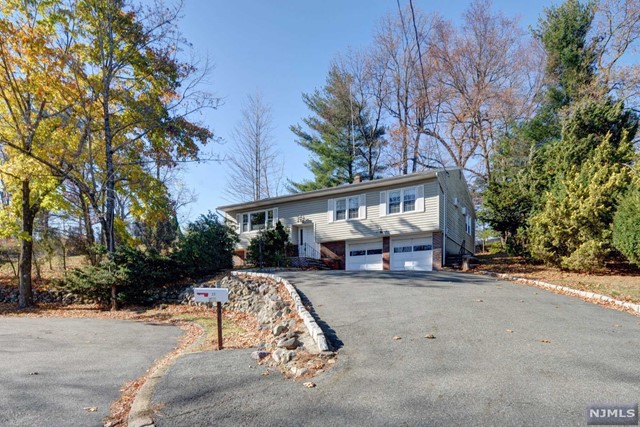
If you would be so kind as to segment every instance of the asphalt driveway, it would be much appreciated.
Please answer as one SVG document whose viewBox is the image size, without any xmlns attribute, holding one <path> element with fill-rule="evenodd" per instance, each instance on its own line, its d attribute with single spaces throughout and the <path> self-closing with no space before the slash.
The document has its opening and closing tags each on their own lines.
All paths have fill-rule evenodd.
<svg viewBox="0 0 640 427">
<path fill-rule="evenodd" d="M 160 383 L 153 402 L 165 406 L 156 417 L 157 426 L 213 425 L 585 425 L 586 405 L 594 403 L 637 403 L 640 399 L 640 318 L 539 289 L 483 277 L 455 273 L 331 272 L 283 273 L 313 304 L 339 351 L 337 367 L 314 379 L 318 387 L 306 390 L 300 382 L 287 381 L 276 375 L 263 376 L 264 368 L 255 366 L 246 350 L 194 354 L 180 358 Z M 436 339 L 424 338 L 431 333 Z"/>
<path fill-rule="evenodd" d="M 144 374 L 154 361 L 174 348 L 182 331 L 177 327 L 126 321 L 88 319 L 34 318 L 14 318 L 0 317 L 0 426 L 103 426 L 102 419 L 108 415 L 110 404 L 119 397 L 121 387 L 127 382 Z M 84 408 L 97 408 L 94 412 Z"/>
</svg>

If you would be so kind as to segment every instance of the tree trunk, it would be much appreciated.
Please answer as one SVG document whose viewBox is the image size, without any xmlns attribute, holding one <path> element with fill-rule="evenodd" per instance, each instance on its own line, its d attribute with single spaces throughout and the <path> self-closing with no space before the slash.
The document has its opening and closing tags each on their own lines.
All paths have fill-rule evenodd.
<svg viewBox="0 0 640 427">
<path fill-rule="evenodd" d="M 96 254 L 94 250 L 95 244 L 95 238 L 93 230 L 89 205 L 84 198 L 83 192 L 79 192 L 79 195 L 83 218 L 87 243 L 88 255 L 90 263 L 93 267 L 97 265 L 97 258 Z"/>
<path fill-rule="evenodd" d="M 25 308 L 33 306 L 33 294 L 31 273 L 33 257 L 33 227 L 35 214 L 30 205 L 30 184 L 27 179 L 22 182 L 22 231 L 23 235 L 21 242 L 19 265 L 19 299 L 18 304 L 19 308 Z"/>
<path fill-rule="evenodd" d="M 113 139 L 110 118 L 110 111 L 109 107 L 110 97 L 110 80 L 106 75 L 104 81 L 103 100 L 105 151 L 106 193 L 105 220 L 102 224 L 104 228 L 103 233 L 107 250 L 111 255 L 116 250 L 114 225 L 115 221 L 115 173 L 113 159 Z M 114 284 L 111 289 L 111 310 L 117 310 L 117 288 Z"/>
</svg>

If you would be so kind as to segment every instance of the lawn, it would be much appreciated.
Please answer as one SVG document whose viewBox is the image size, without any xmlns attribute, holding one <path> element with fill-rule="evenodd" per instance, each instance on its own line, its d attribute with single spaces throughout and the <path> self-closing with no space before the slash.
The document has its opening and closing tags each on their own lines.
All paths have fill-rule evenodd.
<svg viewBox="0 0 640 427">
<path fill-rule="evenodd" d="M 530 279 L 539 280 L 558 285 L 609 296 L 621 300 L 640 304 L 640 269 L 627 265 L 612 265 L 599 273 L 581 273 L 571 272 L 548 266 L 533 264 L 521 257 L 508 256 L 503 253 L 495 254 L 481 254 L 477 256 L 480 261 L 479 269 L 492 271 L 498 273 L 510 274 Z"/>
</svg>

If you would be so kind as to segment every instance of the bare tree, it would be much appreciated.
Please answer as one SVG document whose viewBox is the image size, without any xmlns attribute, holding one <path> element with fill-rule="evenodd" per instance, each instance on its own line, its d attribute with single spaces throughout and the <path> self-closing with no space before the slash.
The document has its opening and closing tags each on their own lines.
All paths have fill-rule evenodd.
<svg viewBox="0 0 640 427">
<path fill-rule="evenodd" d="M 493 153 L 494 141 L 512 124 L 531 116 L 535 107 L 534 98 L 541 84 L 542 56 L 531 38 L 519 26 L 516 20 L 510 19 L 499 13 L 492 13 L 490 1 L 480 0 L 471 4 L 464 14 L 463 26 L 459 27 L 448 21 L 441 21 L 436 25 L 434 41 L 429 45 L 429 60 L 434 61 L 436 69 L 435 86 L 426 90 L 436 90 L 441 101 L 438 105 L 439 110 L 435 120 L 428 122 L 423 130 L 427 136 L 438 141 L 454 164 L 464 168 L 483 179 L 488 180 L 491 174 L 490 159 Z M 473 162 L 474 157 L 478 157 L 480 162 Z"/>
<path fill-rule="evenodd" d="M 246 103 L 242 106 L 241 117 L 233 132 L 231 150 L 228 154 L 228 160 L 230 164 L 230 170 L 227 194 L 231 200 L 246 201 L 258 200 L 279 195 L 282 190 L 283 169 L 284 163 L 277 150 L 271 134 L 273 129 L 271 108 L 263 99 L 262 94 L 248 95 Z"/>
<path fill-rule="evenodd" d="M 598 72 L 598 87 L 604 90 L 616 92 L 619 99 L 624 100 L 630 108 L 640 111 L 640 65 L 631 55 L 638 55 L 640 44 L 640 3 L 636 0 L 600 0 L 596 5 L 596 12 L 594 17 L 593 36 L 597 43 L 596 56 L 596 61 Z"/>
<path fill-rule="evenodd" d="M 395 15 L 389 15 L 380 22 L 375 38 L 371 55 L 374 65 L 370 72 L 370 79 L 382 85 L 377 94 L 387 113 L 393 120 L 389 127 L 389 146 L 387 160 L 391 169 L 401 174 L 416 172 L 419 168 L 419 162 L 422 131 L 428 112 L 437 110 L 435 105 L 432 109 L 425 108 L 427 100 L 424 88 L 426 87 L 430 69 L 427 62 L 420 68 L 421 46 L 425 47 L 435 23 L 440 19 L 436 16 L 412 13 L 411 9 L 406 8 Z"/>
<path fill-rule="evenodd" d="M 350 100 L 349 105 L 352 127 L 351 136 L 358 141 L 354 146 L 357 165 L 363 172 L 365 180 L 373 180 L 383 171 L 382 158 L 387 142 L 385 138 L 385 109 L 382 94 L 384 87 L 384 78 L 375 74 L 376 67 L 375 58 L 364 51 L 350 50 L 344 55 L 338 56 L 332 67 L 345 77 L 345 81 L 349 82 L 349 90 L 344 90 L 346 97 Z"/>
</svg>

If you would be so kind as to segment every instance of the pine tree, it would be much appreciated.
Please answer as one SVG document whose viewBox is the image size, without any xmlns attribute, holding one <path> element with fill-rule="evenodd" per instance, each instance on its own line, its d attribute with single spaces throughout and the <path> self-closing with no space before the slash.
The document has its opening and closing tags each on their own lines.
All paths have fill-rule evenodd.
<svg viewBox="0 0 640 427">
<path fill-rule="evenodd" d="M 299 183 L 289 182 L 290 189 L 294 191 L 307 191 L 336 186 L 345 183 L 352 183 L 357 173 L 372 180 L 380 169 L 371 168 L 371 162 L 366 160 L 375 156 L 379 145 L 376 141 L 381 140 L 384 133 L 383 128 L 376 128 L 374 132 L 369 121 L 366 107 L 353 98 L 350 89 L 351 76 L 342 72 L 334 65 L 330 70 L 327 82 L 322 91 L 317 90 L 312 94 L 303 94 L 303 100 L 313 115 L 302 120 L 307 129 L 299 125 L 292 126 L 291 130 L 297 137 L 298 144 L 310 151 L 312 157 L 307 165 L 314 176 L 313 180 L 307 180 Z"/>
</svg>

